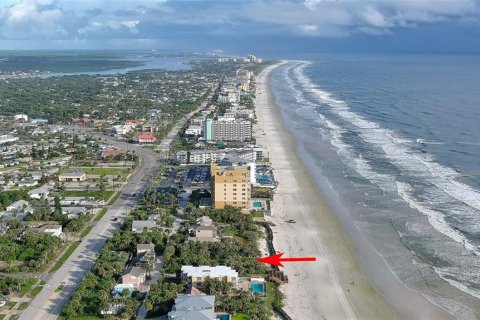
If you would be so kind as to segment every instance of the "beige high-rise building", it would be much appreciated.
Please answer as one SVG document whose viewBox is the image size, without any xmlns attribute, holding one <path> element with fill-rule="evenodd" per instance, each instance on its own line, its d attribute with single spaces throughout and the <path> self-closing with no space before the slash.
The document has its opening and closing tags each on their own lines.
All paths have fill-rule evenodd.
<svg viewBox="0 0 480 320">
<path fill-rule="evenodd" d="M 250 167 L 246 166 L 236 166 L 232 167 L 222 166 L 217 166 L 212 163 L 211 166 L 212 203 L 215 209 L 222 209 L 227 205 L 248 210 L 250 207 L 251 192 L 250 173 Z"/>
</svg>

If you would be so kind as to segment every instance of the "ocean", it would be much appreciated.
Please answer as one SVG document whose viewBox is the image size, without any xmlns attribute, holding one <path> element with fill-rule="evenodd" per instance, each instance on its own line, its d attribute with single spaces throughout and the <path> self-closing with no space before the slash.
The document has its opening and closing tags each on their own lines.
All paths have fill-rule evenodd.
<svg viewBox="0 0 480 320">
<path fill-rule="evenodd" d="M 272 92 L 286 126 L 298 141 L 298 151 L 311 175 L 317 178 L 320 190 L 332 202 L 341 203 L 342 209 L 335 212 L 341 222 L 355 228 L 362 237 L 352 239 L 372 247 L 380 255 L 397 278 L 408 287 L 423 294 L 426 298 L 444 308 L 460 319 L 480 319 L 480 57 L 453 55 L 326 55 L 310 60 L 292 60 L 273 71 L 271 78 Z M 364 261 L 367 272 L 374 276 L 376 267 Z M 378 281 L 379 290 L 386 291 Z"/>
</svg>

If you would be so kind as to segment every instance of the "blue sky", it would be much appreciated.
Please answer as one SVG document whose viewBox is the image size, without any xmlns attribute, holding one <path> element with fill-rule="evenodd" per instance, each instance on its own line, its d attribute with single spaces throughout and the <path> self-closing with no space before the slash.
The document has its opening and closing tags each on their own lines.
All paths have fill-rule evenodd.
<svg viewBox="0 0 480 320">
<path fill-rule="evenodd" d="M 480 0 L 270 0 L 190 0 L 0 0 L 0 49 L 168 49 L 205 51 L 222 50 L 228 53 L 242 53 L 248 51 L 257 51 L 272 55 L 276 53 L 359 52 L 455 52 L 480 53 Z"/>
</svg>

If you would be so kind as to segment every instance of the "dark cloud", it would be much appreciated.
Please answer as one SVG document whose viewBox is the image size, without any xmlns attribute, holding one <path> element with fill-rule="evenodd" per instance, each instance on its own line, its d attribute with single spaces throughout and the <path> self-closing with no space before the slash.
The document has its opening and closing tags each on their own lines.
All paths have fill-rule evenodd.
<svg viewBox="0 0 480 320">
<path fill-rule="evenodd" d="M 252 43 L 258 46 L 283 47 L 289 44 L 305 46 L 310 45 L 313 50 L 321 50 L 326 42 L 335 47 L 345 47 L 339 43 L 365 43 L 364 50 L 374 42 L 393 43 L 407 33 L 413 42 L 432 28 L 453 30 L 461 34 L 479 30 L 479 6 L 477 0 L 417 0 L 413 1 L 395 0 L 271 0 L 217 1 L 200 0 L 194 1 L 114 0 L 22 0 L 0 8 L 0 43 L 10 44 L 22 42 L 37 45 L 39 39 L 67 45 L 70 41 L 72 46 L 94 44 L 103 39 L 105 43 L 114 39 L 119 46 L 124 38 L 126 47 L 137 45 L 132 39 L 145 46 L 177 45 L 215 48 L 226 47 L 235 47 L 237 42 Z M 441 37 L 441 34 L 429 34 L 430 37 Z M 448 47 L 448 41 L 443 41 L 444 45 Z"/>
</svg>

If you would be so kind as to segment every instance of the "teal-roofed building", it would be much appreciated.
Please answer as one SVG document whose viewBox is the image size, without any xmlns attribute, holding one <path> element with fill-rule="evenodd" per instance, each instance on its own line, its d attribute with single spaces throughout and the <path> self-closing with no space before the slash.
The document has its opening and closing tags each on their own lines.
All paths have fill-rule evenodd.
<svg viewBox="0 0 480 320">
<path fill-rule="evenodd" d="M 205 120 L 204 125 L 203 136 L 206 141 L 210 141 L 213 140 L 213 120 L 211 119 L 206 119 L 206 122 Z"/>
</svg>

